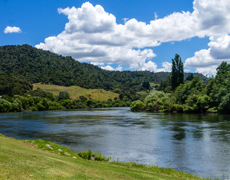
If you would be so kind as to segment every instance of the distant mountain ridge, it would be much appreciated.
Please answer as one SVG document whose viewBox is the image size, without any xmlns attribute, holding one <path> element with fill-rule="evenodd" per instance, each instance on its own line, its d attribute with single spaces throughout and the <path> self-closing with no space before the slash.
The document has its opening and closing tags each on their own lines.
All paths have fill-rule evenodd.
<svg viewBox="0 0 230 180">
<path fill-rule="evenodd" d="M 0 71 L 10 74 L 14 75 L 16 77 L 25 79 L 32 83 L 42 82 L 42 83 L 68 86 L 75 85 L 80 86 L 86 88 L 111 90 L 118 87 L 124 90 L 136 89 L 145 81 L 152 82 L 158 84 L 165 79 L 171 73 L 164 72 L 156 73 L 148 71 L 110 71 L 104 70 L 96 66 L 86 63 L 81 63 L 68 56 L 65 57 L 51 52 L 35 48 L 29 45 L 13 45 L 9 46 L 0 46 Z M 207 79 L 204 75 L 199 75 L 203 79 Z M 185 77 L 187 74 L 185 72 Z"/>
</svg>

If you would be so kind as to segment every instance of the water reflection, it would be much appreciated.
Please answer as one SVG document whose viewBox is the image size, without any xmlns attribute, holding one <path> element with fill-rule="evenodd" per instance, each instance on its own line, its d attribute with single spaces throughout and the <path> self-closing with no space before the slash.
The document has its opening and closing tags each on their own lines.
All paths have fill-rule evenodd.
<svg viewBox="0 0 230 180">
<path fill-rule="evenodd" d="M 163 167 L 171 167 L 177 170 L 184 171 L 197 174 L 204 177 L 215 177 L 222 178 L 223 172 L 230 172 L 230 153 L 229 149 L 230 141 L 230 128 L 229 115 L 213 114 L 182 114 L 160 113 L 132 112 L 127 108 L 105 108 L 103 109 L 95 109 L 39 112 L 21 113 L 10 113 L 0 114 L 0 133 L 9 136 L 21 139 L 43 139 L 50 140 L 70 148 L 76 152 L 86 150 L 90 147 L 94 151 L 101 152 L 107 156 L 112 156 L 114 160 L 125 161 L 134 161 L 145 164 L 157 164 Z"/>
</svg>

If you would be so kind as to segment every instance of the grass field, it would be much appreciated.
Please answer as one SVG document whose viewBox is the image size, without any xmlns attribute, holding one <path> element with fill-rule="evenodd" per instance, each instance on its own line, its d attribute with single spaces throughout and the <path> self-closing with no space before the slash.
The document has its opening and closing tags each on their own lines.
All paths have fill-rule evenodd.
<svg viewBox="0 0 230 180">
<path fill-rule="evenodd" d="M 98 100 L 102 101 L 103 100 L 107 101 L 110 97 L 113 101 L 114 98 L 119 96 L 119 94 L 103 90 L 104 89 L 85 89 L 78 86 L 72 86 L 68 87 L 55 85 L 47 85 L 39 83 L 35 83 L 37 84 L 33 84 L 33 89 L 36 90 L 37 88 L 41 88 L 43 90 L 47 92 L 50 92 L 55 95 L 59 95 L 59 92 L 62 91 L 67 91 L 70 95 L 71 99 L 75 99 L 82 95 L 86 97 L 90 97 L 94 100 Z"/>
<path fill-rule="evenodd" d="M 152 87 L 158 85 L 159 86 L 161 84 L 157 84 L 150 82 L 150 86 Z"/>
<path fill-rule="evenodd" d="M 75 160 L 72 156 L 60 155 L 55 152 L 51 150 L 50 151 L 41 149 L 32 143 L 21 141 L 11 138 L 0 135 L 0 179 L 16 179 L 14 180 L 23 179 L 23 180 L 30 179 L 37 179 L 35 180 L 44 179 L 91 179 L 97 180 L 106 179 L 117 179 L 115 180 L 123 179 L 127 180 L 132 179 L 148 179 L 167 180 L 171 179 L 176 180 L 183 179 L 187 179 L 191 180 L 196 179 L 203 179 L 193 175 L 187 174 L 182 172 L 178 172 L 171 169 L 159 168 L 155 166 L 153 167 L 148 167 L 132 163 L 105 162 L 84 160 L 78 157 Z M 68 148 L 62 148 L 64 152 Z M 54 147 L 55 145 L 54 143 L 50 144 Z"/>
</svg>

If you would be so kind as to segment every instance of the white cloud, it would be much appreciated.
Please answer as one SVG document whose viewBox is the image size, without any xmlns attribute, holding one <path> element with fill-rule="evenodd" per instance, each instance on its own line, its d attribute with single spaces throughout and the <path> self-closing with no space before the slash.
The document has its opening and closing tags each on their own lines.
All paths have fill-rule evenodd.
<svg viewBox="0 0 230 180">
<path fill-rule="evenodd" d="M 104 65 L 104 63 L 94 62 L 89 63 L 96 66 L 100 65 Z"/>
<path fill-rule="evenodd" d="M 69 21 L 65 26 L 65 30 L 58 35 L 46 38 L 44 43 L 39 43 L 36 47 L 64 55 L 70 55 L 78 61 L 87 62 L 92 62 L 92 64 L 119 64 L 120 66 L 127 65 L 136 70 L 145 70 L 158 71 L 156 63 L 151 61 L 156 55 L 149 47 L 159 46 L 162 42 L 173 42 L 191 38 L 196 36 L 201 37 L 209 36 L 214 37 L 215 41 L 211 39 L 210 50 L 203 50 L 196 52 L 194 57 L 186 60 L 186 67 L 203 68 L 198 70 L 204 72 L 204 66 L 212 66 L 220 63 L 215 60 L 221 55 L 220 53 L 223 49 L 225 53 L 223 53 L 221 58 L 227 59 L 228 55 L 229 41 L 225 39 L 227 44 L 223 45 L 224 41 L 218 38 L 230 33 L 230 5 L 229 0 L 194 0 L 193 5 L 194 12 L 176 12 L 158 20 L 157 13 L 148 24 L 134 19 L 127 20 L 124 24 L 117 24 L 115 16 L 105 11 L 102 6 L 98 5 L 94 6 L 88 2 L 85 3 L 79 8 L 72 7 L 63 9 L 59 8 L 58 12 L 68 16 Z M 163 66 L 160 70 L 169 71 L 168 63 Z M 111 69 L 112 67 L 104 66 L 103 68 Z M 205 57 L 207 59 L 201 59 Z"/>
<path fill-rule="evenodd" d="M 211 74 L 215 75 L 216 73 L 216 69 L 221 62 L 224 61 L 230 63 L 230 36 L 226 35 L 216 38 L 212 36 L 210 39 L 211 42 L 208 44 L 210 48 L 208 49 L 203 49 L 199 51 L 195 52 L 195 53 L 194 57 L 193 57 L 186 59 L 185 64 L 186 67 L 193 68 L 197 68 L 196 71 L 197 72 L 204 74 Z"/>
<path fill-rule="evenodd" d="M 13 26 L 15 27 L 13 27 L 7 26 L 4 31 L 4 33 L 21 33 L 22 32 L 20 28 L 18 27 Z"/>
<path fill-rule="evenodd" d="M 190 69 L 184 69 L 184 72 L 190 72 Z"/>
<path fill-rule="evenodd" d="M 163 68 L 159 69 L 157 69 L 157 72 L 171 72 L 172 66 L 172 64 L 168 62 L 163 62 L 162 64 Z"/>
<path fill-rule="evenodd" d="M 155 20 L 158 19 L 158 16 L 156 12 L 154 13 L 155 19 Z"/>
<path fill-rule="evenodd" d="M 119 65 L 116 69 L 118 71 L 122 71 L 122 68 L 124 68 Z"/>
<path fill-rule="evenodd" d="M 105 70 L 107 70 L 114 71 L 115 69 L 109 65 L 105 66 L 100 67 Z"/>
</svg>

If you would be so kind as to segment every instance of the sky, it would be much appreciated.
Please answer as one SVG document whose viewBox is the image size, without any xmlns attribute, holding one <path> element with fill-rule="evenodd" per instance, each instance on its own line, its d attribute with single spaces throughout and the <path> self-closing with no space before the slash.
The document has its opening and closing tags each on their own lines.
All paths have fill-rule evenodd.
<svg viewBox="0 0 230 180">
<path fill-rule="evenodd" d="M 119 71 L 128 70 L 146 70 L 156 72 L 170 72 L 172 59 L 177 54 L 179 54 L 184 64 L 184 68 L 185 72 L 197 72 L 206 75 L 215 75 L 217 66 L 223 61 L 230 62 L 230 0 L 163 0 L 159 1 L 155 0 L 95 0 L 88 1 L 76 0 L 41 0 L 37 1 L 25 0 L 0 0 L 0 46 L 9 45 L 17 45 L 28 44 L 37 48 L 47 50 L 65 56 L 71 56 L 78 61 L 85 62 L 101 67 L 102 69 Z"/>
</svg>

